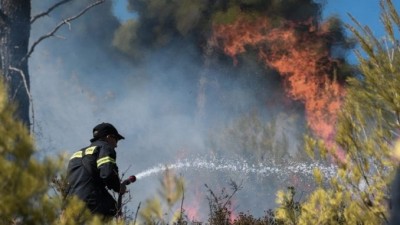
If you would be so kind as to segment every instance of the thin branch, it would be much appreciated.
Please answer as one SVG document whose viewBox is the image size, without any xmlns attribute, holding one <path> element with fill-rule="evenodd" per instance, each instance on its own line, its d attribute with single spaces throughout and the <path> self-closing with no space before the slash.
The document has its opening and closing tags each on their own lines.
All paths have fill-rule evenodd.
<svg viewBox="0 0 400 225">
<path fill-rule="evenodd" d="M 185 193 L 183 183 L 182 186 L 182 190 L 183 190 L 181 203 L 180 210 L 179 222 L 182 223 L 183 219 L 184 210 L 183 207 L 184 199 L 185 195 L 184 195 Z"/>
<path fill-rule="evenodd" d="M 63 20 L 63 21 L 58 24 L 52 31 L 38 38 L 32 45 L 26 56 L 23 57 L 21 61 L 23 61 L 30 57 L 30 56 L 33 52 L 35 48 L 39 43 L 48 38 L 55 35 L 55 34 L 63 25 L 68 24 L 72 21 L 78 18 L 88 11 L 90 9 L 97 5 L 98 5 L 104 2 L 106 0 L 99 0 L 89 5 L 76 15 Z"/>
<path fill-rule="evenodd" d="M 119 179 L 123 180 L 123 178 L 127 172 L 132 166 L 132 164 L 130 164 L 125 171 L 121 173 L 121 178 Z"/>
<path fill-rule="evenodd" d="M 133 224 L 136 225 L 137 217 L 139 210 L 140 210 L 141 202 L 139 202 L 136 213 L 135 214 L 134 220 Z"/>
<path fill-rule="evenodd" d="M 32 96 L 28 87 L 28 83 L 27 82 L 26 77 L 23 71 L 20 69 L 10 66 L 9 68 L 10 70 L 18 72 L 21 75 L 25 89 L 29 99 L 32 116 L 32 133 L 34 133 L 35 113 L 34 112 L 33 100 Z"/>
<path fill-rule="evenodd" d="M 128 215 L 128 211 L 129 211 L 126 206 L 133 198 L 130 192 L 128 192 L 128 197 L 126 197 L 123 201 L 121 205 L 121 213 L 122 217 L 120 218 L 126 221 L 127 221 L 128 217 L 131 217 L 129 216 Z M 122 212 L 123 210 L 124 212 L 123 214 Z"/>
<path fill-rule="evenodd" d="M 223 208 L 225 208 L 232 198 L 236 193 L 238 191 L 242 189 L 242 187 L 243 179 L 239 185 L 238 185 L 233 181 L 231 179 L 231 185 L 233 189 L 233 193 L 232 191 L 231 195 L 229 195 L 226 201 L 223 206 Z"/>
<path fill-rule="evenodd" d="M 47 11 L 40 13 L 36 15 L 31 18 L 30 23 L 32 24 L 38 19 L 45 16 L 48 16 L 50 12 L 57 8 L 58 7 L 66 3 L 72 1 L 70 0 L 63 0 L 59 2 L 48 8 Z"/>
</svg>

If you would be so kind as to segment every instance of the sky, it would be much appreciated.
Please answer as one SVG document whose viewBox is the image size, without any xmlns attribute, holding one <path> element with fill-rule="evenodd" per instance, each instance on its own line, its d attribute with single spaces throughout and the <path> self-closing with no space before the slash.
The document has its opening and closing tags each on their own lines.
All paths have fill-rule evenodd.
<svg viewBox="0 0 400 225">
<path fill-rule="evenodd" d="M 346 24 L 354 25 L 353 21 L 350 19 L 349 14 L 362 24 L 362 25 L 370 27 L 374 33 L 378 38 L 384 34 L 384 29 L 380 21 L 380 6 L 379 4 L 380 0 L 350 0 L 327 0 L 327 3 L 323 12 L 323 16 L 325 17 L 333 15 L 338 15 Z M 397 9 L 400 9 L 400 1 L 394 0 L 393 2 Z"/>
<path fill-rule="evenodd" d="M 380 28 L 379 17 L 380 8 L 379 5 L 379 0 L 363 0 L 361 5 L 360 2 L 362 1 L 358 1 L 352 0 L 354 1 L 338 0 L 328 0 L 324 9 L 323 12 L 324 17 L 331 15 L 338 15 L 344 22 L 348 23 L 352 23 L 348 14 L 350 14 L 358 20 L 362 24 L 367 25 L 371 27 L 376 28 L 378 33 L 382 33 L 382 29 Z"/>
</svg>

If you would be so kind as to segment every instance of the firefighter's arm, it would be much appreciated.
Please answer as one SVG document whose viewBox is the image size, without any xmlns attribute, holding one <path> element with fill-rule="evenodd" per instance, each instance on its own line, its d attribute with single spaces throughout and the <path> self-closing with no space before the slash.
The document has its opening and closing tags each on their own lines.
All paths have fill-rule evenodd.
<svg viewBox="0 0 400 225">
<path fill-rule="evenodd" d="M 118 173 L 118 168 L 116 164 L 116 155 L 115 150 L 110 147 L 106 146 L 104 146 L 100 151 L 99 156 L 97 160 L 97 168 L 99 169 L 99 173 L 100 177 L 104 182 L 108 188 L 114 190 L 115 192 L 119 192 L 120 190 L 120 181 Z"/>
</svg>

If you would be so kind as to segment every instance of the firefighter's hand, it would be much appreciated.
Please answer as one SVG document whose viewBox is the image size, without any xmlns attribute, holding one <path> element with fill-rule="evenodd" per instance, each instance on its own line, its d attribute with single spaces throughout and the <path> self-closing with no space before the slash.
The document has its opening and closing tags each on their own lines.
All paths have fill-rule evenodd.
<svg viewBox="0 0 400 225">
<path fill-rule="evenodd" d="M 123 194 L 125 194 L 127 189 L 126 184 L 125 185 L 123 181 L 120 185 L 120 192 L 118 193 Z"/>
</svg>

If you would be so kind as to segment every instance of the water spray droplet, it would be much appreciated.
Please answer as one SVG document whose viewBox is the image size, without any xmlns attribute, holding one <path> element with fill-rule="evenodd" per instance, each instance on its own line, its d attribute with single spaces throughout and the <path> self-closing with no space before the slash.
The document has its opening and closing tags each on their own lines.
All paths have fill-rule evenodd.
<svg viewBox="0 0 400 225">
<path fill-rule="evenodd" d="M 327 178 L 335 177 L 338 168 L 334 165 L 326 165 L 317 162 L 309 163 L 297 163 L 293 162 L 277 163 L 272 162 L 267 164 L 251 165 L 243 160 L 211 159 L 197 158 L 194 159 L 189 159 L 179 160 L 178 162 L 170 164 L 160 164 L 158 165 L 140 172 L 136 175 L 137 179 L 141 179 L 161 173 L 167 169 L 182 170 L 203 170 L 233 172 L 237 172 L 245 174 L 254 174 L 260 176 L 269 176 L 273 175 L 279 178 L 291 173 L 299 173 L 312 176 L 314 168 L 318 168 Z"/>
</svg>

